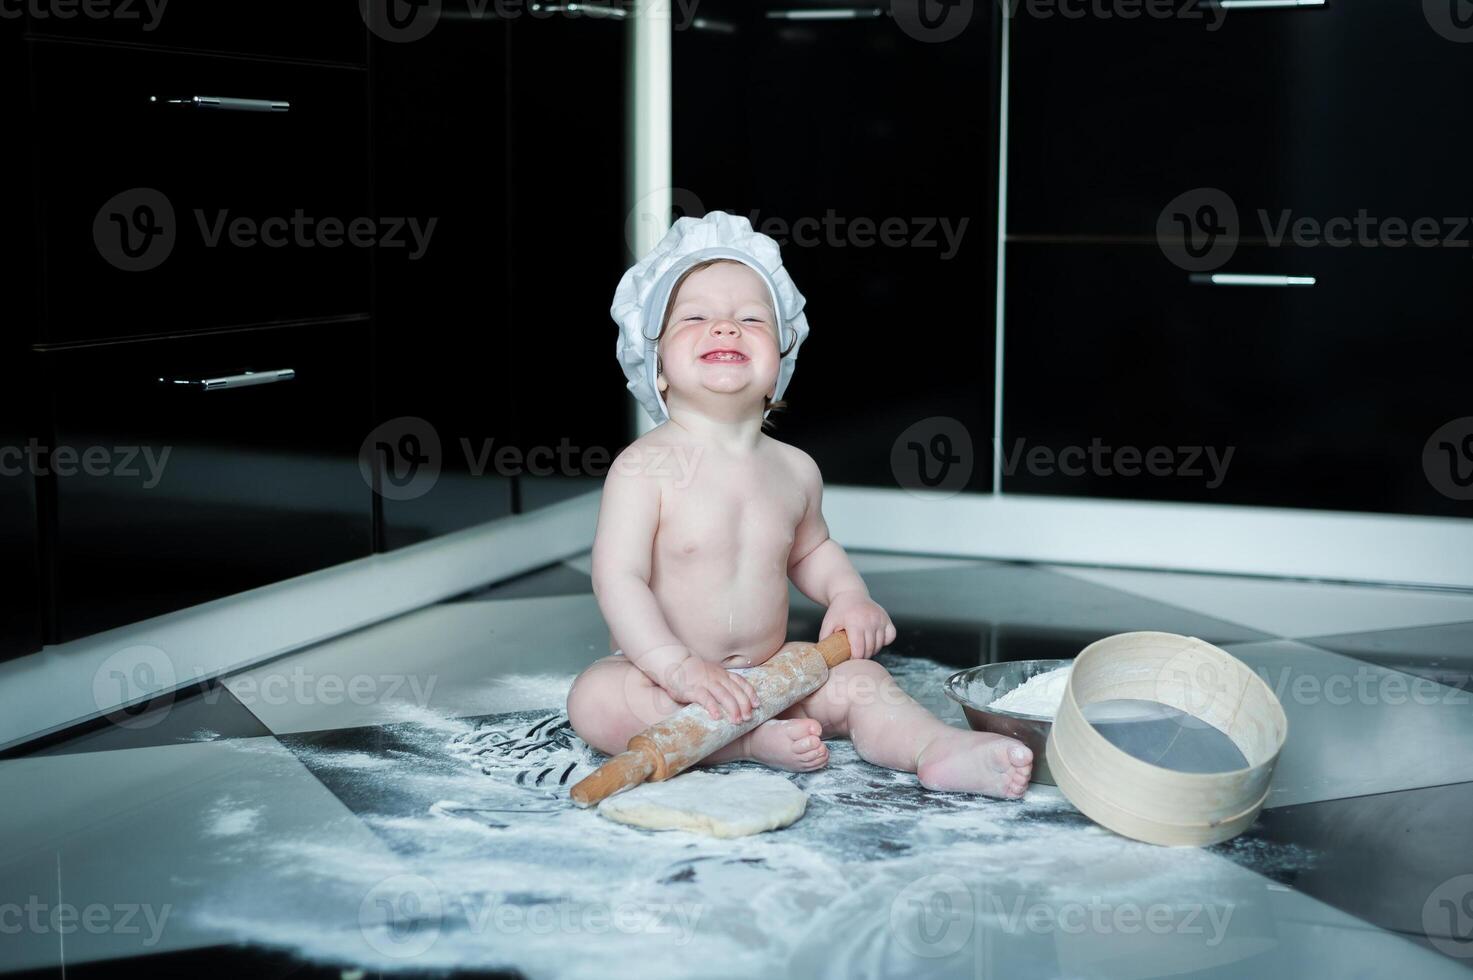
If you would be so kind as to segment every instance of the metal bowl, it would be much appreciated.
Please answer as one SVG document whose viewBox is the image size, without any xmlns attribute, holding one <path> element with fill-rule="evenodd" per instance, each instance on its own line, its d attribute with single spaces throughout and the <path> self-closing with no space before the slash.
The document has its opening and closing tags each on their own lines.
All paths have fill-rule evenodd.
<svg viewBox="0 0 1473 980">
<path fill-rule="evenodd" d="M 957 672 L 949 677 L 944 686 L 946 694 L 960 704 L 971 729 L 1000 734 L 1014 738 L 1031 748 L 1034 758 L 1031 781 L 1055 786 L 1045 756 L 1045 748 L 1053 718 L 988 708 L 989 704 L 1018 687 L 1033 677 L 1072 664 L 1072 659 L 1014 661 L 989 664 Z"/>
</svg>

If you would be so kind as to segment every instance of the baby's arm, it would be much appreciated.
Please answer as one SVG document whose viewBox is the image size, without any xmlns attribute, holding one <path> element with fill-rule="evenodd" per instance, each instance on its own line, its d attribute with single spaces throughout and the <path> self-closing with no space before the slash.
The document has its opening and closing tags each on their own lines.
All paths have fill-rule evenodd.
<svg viewBox="0 0 1473 980">
<path fill-rule="evenodd" d="M 866 586 L 841 546 L 831 538 L 821 510 L 822 480 L 820 471 L 810 456 L 799 451 L 799 479 L 808 505 L 797 528 L 789 560 L 788 575 L 803 595 L 829 608 L 820 632 L 820 640 L 842 627 L 849 635 L 852 657 L 859 659 L 871 657 L 895 639 L 895 627 L 883 609 L 871 599 Z"/>
<path fill-rule="evenodd" d="M 627 658 L 679 703 L 701 702 L 715 719 L 719 705 L 731 718 L 745 720 L 759 701 L 748 681 L 694 655 L 672 631 L 649 585 L 652 572 L 653 548 L 660 512 L 660 485 L 657 477 L 644 472 L 637 457 L 626 461 L 622 454 L 611 468 L 604 484 L 592 555 L 592 586 L 602 615 Z"/>
</svg>

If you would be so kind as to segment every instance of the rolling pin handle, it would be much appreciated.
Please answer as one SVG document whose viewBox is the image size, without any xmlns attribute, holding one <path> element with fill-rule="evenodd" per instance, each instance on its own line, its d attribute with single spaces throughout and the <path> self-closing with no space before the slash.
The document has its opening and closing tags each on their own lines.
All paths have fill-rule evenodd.
<svg viewBox="0 0 1473 980">
<path fill-rule="evenodd" d="M 610 760 L 592 774 L 582 780 L 571 789 L 570 796 L 574 803 L 581 807 L 592 806 L 622 790 L 643 783 L 657 770 L 656 761 L 648 751 L 635 750 L 624 752 Z"/>
<path fill-rule="evenodd" d="M 850 659 L 851 655 L 850 647 L 846 632 L 840 629 L 817 644 L 817 648 L 823 657 L 827 665 L 831 669 Z"/>
</svg>

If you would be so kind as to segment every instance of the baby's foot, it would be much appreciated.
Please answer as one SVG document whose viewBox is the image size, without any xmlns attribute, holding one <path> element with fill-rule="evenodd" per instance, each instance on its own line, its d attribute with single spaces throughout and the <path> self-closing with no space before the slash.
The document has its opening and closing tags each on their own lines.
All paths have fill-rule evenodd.
<svg viewBox="0 0 1473 980">
<path fill-rule="evenodd" d="M 917 775 L 921 785 L 934 790 L 977 792 L 996 797 L 1015 798 L 1023 796 L 1031 778 L 1033 752 L 1017 740 L 995 734 L 955 729 L 932 740 L 917 757 Z"/>
<path fill-rule="evenodd" d="M 798 772 L 815 770 L 827 765 L 829 751 L 820 738 L 821 726 L 817 720 L 802 718 L 797 719 L 770 719 L 759 726 L 742 739 L 742 757 L 784 770 Z"/>
</svg>

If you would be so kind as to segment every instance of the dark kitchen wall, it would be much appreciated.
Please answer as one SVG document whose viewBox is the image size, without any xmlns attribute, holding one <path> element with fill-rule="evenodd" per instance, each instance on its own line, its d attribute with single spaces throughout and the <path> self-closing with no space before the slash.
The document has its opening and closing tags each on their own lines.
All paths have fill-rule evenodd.
<svg viewBox="0 0 1473 980">
<path fill-rule="evenodd" d="M 809 2 L 802 9 L 859 10 L 860 17 L 795 20 L 782 15 L 796 5 L 740 0 L 701 3 L 694 22 L 677 21 L 674 39 L 674 202 L 682 212 L 722 209 L 746 216 L 781 243 L 785 265 L 805 298 L 811 330 L 785 398 L 791 409 L 773 413 L 774 436 L 812 453 L 830 483 L 916 488 L 991 490 L 995 316 L 997 11 L 983 3 L 952 22 L 957 32 L 927 29 L 915 1 L 865 8 Z"/>
<path fill-rule="evenodd" d="M 1473 436 L 1473 389 L 1466 380 L 1473 344 L 1466 317 L 1473 304 L 1467 229 L 1449 241 L 1473 207 L 1466 171 L 1473 140 L 1467 125 L 1469 32 L 1433 16 L 1436 5 L 1332 2 L 1322 7 L 1242 11 L 1179 3 L 1172 17 L 1031 17 L 1023 4 L 1011 24 L 1003 454 L 1020 461 L 1002 480 L 1006 492 L 1446 515 L 1468 515 L 1469 496 L 1454 483 L 1460 440 Z M 1029 467 L 1026 452 L 1097 445 L 1136 456 L 1100 455 L 1098 464 Z M 1222 275 L 1279 275 L 1308 285 L 1230 286 Z M 1425 244 L 1410 242 L 1409 228 L 1422 218 Z M 1472 437 L 1463 447 L 1463 477 L 1473 465 Z M 1158 447 L 1155 475 L 1145 471 L 1142 458 Z M 1209 454 L 1229 461 L 1214 480 Z"/>
</svg>

